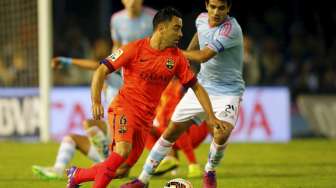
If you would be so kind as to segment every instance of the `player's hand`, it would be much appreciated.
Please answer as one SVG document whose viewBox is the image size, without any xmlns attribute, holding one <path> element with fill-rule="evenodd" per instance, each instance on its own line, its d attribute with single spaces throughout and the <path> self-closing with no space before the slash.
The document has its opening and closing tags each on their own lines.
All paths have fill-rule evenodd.
<svg viewBox="0 0 336 188">
<path fill-rule="evenodd" d="M 102 105 L 100 104 L 102 103 L 93 103 L 92 106 L 92 111 L 93 119 L 95 120 L 99 120 L 103 118 L 104 118 L 104 109 Z"/>
<path fill-rule="evenodd" d="M 64 66 L 61 64 L 60 57 L 55 57 L 54 59 L 53 57 L 51 64 L 52 62 L 52 68 L 55 69 L 60 69 Z"/>
<path fill-rule="evenodd" d="M 225 121 L 220 120 L 214 116 L 213 117 L 209 117 L 208 124 L 215 129 L 219 129 L 220 132 L 225 132 L 227 128 L 226 125 L 228 123 L 223 122 Z"/>
</svg>

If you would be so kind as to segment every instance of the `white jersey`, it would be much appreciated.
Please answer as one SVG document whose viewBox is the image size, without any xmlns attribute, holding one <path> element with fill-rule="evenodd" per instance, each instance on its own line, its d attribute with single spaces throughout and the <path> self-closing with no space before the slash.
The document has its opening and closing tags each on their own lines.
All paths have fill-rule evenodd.
<svg viewBox="0 0 336 188">
<path fill-rule="evenodd" d="M 147 7 L 143 7 L 139 16 L 140 17 L 134 18 L 130 18 L 127 13 L 125 9 L 118 12 L 112 15 L 110 24 L 111 36 L 112 40 L 120 41 L 122 45 L 124 45 L 135 40 L 143 38 L 151 35 L 153 31 L 153 26 L 152 24 L 153 18 L 156 12 L 155 10 Z"/>
<path fill-rule="evenodd" d="M 199 82 L 200 82 L 210 95 L 233 95 L 238 96 L 242 95 L 245 89 L 245 84 L 242 77 L 243 61 L 243 36 L 241 28 L 235 18 L 228 16 L 222 24 L 216 27 L 210 27 L 208 21 L 208 13 L 201 13 L 196 20 L 196 24 L 198 35 L 200 49 L 207 47 L 217 52 L 217 55 L 206 62 L 201 64 L 201 68 L 198 77 Z"/>
</svg>

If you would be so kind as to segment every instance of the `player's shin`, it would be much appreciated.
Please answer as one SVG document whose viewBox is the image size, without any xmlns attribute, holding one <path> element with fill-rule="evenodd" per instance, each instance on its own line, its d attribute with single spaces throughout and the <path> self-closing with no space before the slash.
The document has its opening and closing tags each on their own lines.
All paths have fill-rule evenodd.
<svg viewBox="0 0 336 188">
<path fill-rule="evenodd" d="M 149 179 L 151 178 L 152 174 L 155 170 L 159 164 L 162 160 L 167 154 L 171 149 L 173 144 L 167 140 L 166 140 L 161 136 L 157 142 L 155 144 L 146 160 L 144 167 L 139 177 L 139 180 L 144 183 L 148 183 Z"/>
<path fill-rule="evenodd" d="M 100 156 L 100 160 L 102 160 L 106 158 L 108 154 L 108 142 L 107 138 L 101 129 L 96 126 L 92 126 L 87 129 L 86 130 L 89 140 L 92 145 L 98 152 Z"/>
<path fill-rule="evenodd" d="M 65 136 L 67 137 L 64 137 L 59 148 L 58 152 L 54 166 L 55 170 L 59 172 L 63 172 L 65 168 L 73 157 L 75 150 L 76 145 L 74 141 L 70 136 Z"/>
<path fill-rule="evenodd" d="M 124 157 L 115 152 L 112 152 L 108 158 L 102 163 L 102 168 L 99 168 L 99 170 L 95 178 L 95 182 L 93 186 L 95 188 L 102 188 L 107 187 L 107 186 L 111 180 L 115 177 L 118 167 L 126 160 L 126 157 Z"/>
<path fill-rule="evenodd" d="M 206 172 L 213 171 L 215 171 L 215 167 L 218 166 L 220 162 L 224 155 L 224 151 L 227 145 L 227 140 L 228 140 L 232 130 L 233 130 L 233 126 L 231 124 L 227 124 L 225 131 L 224 131 L 220 129 L 214 129 L 214 138 L 210 146 L 210 150 L 209 152 L 207 164 L 206 163 L 205 170 Z"/>
<path fill-rule="evenodd" d="M 214 140 L 213 140 L 210 146 L 210 150 L 209 152 L 207 164 L 206 163 L 205 170 L 206 172 L 213 171 L 215 171 L 215 167 L 219 165 L 220 161 L 223 157 L 224 155 L 224 151 L 226 147 L 227 144 L 226 143 L 221 145 L 216 144 Z"/>
<path fill-rule="evenodd" d="M 87 157 L 95 163 L 98 163 L 103 161 L 104 160 L 101 156 L 96 149 L 96 148 L 91 145 L 87 154 Z"/>
</svg>

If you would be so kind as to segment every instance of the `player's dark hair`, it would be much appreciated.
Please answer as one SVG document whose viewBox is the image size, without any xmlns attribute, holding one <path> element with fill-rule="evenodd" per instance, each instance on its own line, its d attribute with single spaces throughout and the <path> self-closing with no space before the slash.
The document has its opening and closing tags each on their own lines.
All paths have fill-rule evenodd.
<svg viewBox="0 0 336 188">
<path fill-rule="evenodd" d="M 228 6 L 231 6 L 232 4 L 232 0 L 221 0 L 219 1 L 226 2 Z M 209 1 L 210 0 L 205 0 L 208 5 Z"/>
<path fill-rule="evenodd" d="M 172 7 L 167 7 L 158 11 L 155 15 L 153 19 L 153 29 L 156 30 L 156 29 L 160 23 L 164 22 L 171 21 L 172 17 L 175 16 L 181 18 L 182 18 L 182 14 L 179 11 Z"/>
</svg>

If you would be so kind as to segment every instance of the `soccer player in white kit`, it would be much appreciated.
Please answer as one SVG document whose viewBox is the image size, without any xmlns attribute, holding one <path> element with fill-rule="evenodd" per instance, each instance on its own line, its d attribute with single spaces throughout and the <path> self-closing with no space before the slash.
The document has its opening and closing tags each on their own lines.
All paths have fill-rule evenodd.
<svg viewBox="0 0 336 188">
<path fill-rule="evenodd" d="M 33 173 L 42 178 L 43 179 L 57 179 L 62 178 L 66 167 L 72 159 L 76 149 L 80 151 L 94 162 L 100 162 L 104 160 L 108 153 L 107 140 L 111 140 L 106 137 L 106 131 L 104 132 L 101 127 L 105 128 L 107 127 L 104 121 L 100 120 L 87 120 L 83 122 L 87 136 L 72 134 L 65 136 L 60 145 L 54 165 L 50 167 L 46 167 L 37 165 L 32 166 Z M 110 24 L 111 36 L 113 44 L 113 51 L 128 43 L 137 39 L 143 38 L 151 35 L 153 30 L 152 21 L 155 14 L 156 10 L 143 6 L 143 0 L 122 0 L 125 9 L 112 14 Z M 64 66 L 74 65 L 83 69 L 94 70 L 100 65 L 98 61 L 65 57 L 55 57 L 52 62 L 53 68 L 60 68 Z M 120 74 L 112 73 L 106 78 L 106 94 L 104 103 L 108 105 L 110 101 L 114 98 L 123 82 Z M 122 165 L 117 174 L 121 177 L 127 174 L 129 167 Z"/>
<path fill-rule="evenodd" d="M 227 141 L 236 123 L 238 117 L 239 107 L 243 93 L 245 89 L 245 84 L 242 77 L 243 61 L 243 36 L 241 28 L 236 19 L 228 15 L 231 7 L 231 0 L 206 0 L 206 5 L 207 13 L 201 13 L 196 20 L 197 31 L 184 54 L 188 59 L 201 63 L 201 68 L 198 77 L 199 82 L 203 85 L 209 95 L 213 109 L 217 118 L 225 122 L 225 126 L 217 126 L 213 128 L 214 135 L 211 144 L 207 163 L 204 170 L 203 185 L 204 188 L 213 188 L 217 187 L 215 167 L 218 166 L 223 156 Z M 193 121 L 207 119 L 201 106 L 193 92 L 189 89 L 177 106 L 171 119 L 172 125 L 167 129 L 156 143 L 148 156 L 143 169 L 139 177 L 135 180 L 122 186 L 123 188 L 136 187 L 145 187 L 148 183 L 153 173 L 160 162 L 170 149 L 173 144 L 176 140 L 184 131 L 188 129 Z"/>
</svg>

